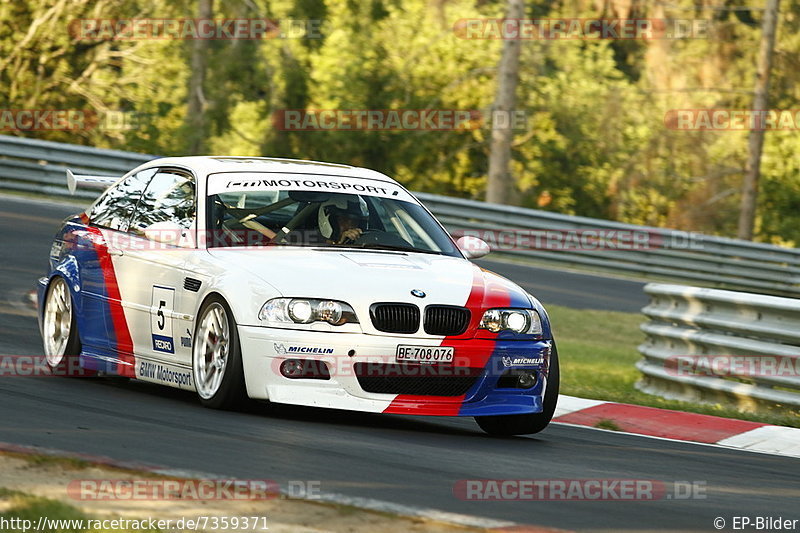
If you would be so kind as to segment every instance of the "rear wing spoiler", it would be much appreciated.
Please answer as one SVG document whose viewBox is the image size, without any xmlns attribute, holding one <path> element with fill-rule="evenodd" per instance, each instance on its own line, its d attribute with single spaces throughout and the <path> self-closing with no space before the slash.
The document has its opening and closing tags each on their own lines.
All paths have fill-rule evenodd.
<svg viewBox="0 0 800 533">
<path fill-rule="evenodd" d="M 69 192 L 74 195 L 77 187 L 101 190 L 105 190 L 117 181 L 120 177 L 106 176 L 84 175 L 77 175 L 68 169 L 66 171 L 67 185 Z"/>
</svg>

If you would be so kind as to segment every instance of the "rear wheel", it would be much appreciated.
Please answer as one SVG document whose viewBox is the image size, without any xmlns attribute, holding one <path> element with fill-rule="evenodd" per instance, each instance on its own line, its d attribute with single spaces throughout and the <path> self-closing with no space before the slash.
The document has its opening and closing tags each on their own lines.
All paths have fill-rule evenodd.
<svg viewBox="0 0 800 533">
<path fill-rule="evenodd" d="M 56 375 L 68 376 L 80 373 L 79 364 L 79 356 L 81 347 L 71 295 L 66 282 L 62 277 L 54 277 L 50 283 L 45 298 L 42 333 L 45 357 L 49 367 Z"/>
<path fill-rule="evenodd" d="M 236 324 L 228 305 L 221 297 L 211 296 L 202 306 L 198 315 L 192 361 L 194 381 L 200 401 L 204 406 L 221 409 L 233 409 L 239 406 L 246 397 L 240 346 Z"/>
<path fill-rule="evenodd" d="M 539 433 L 548 426 L 554 414 L 558 398 L 560 378 L 558 355 L 556 347 L 554 342 L 550 358 L 546 389 L 543 401 L 543 409 L 540 413 L 475 417 L 477 424 L 488 434 L 498 436 L 507 436 Z"/>
</svg>

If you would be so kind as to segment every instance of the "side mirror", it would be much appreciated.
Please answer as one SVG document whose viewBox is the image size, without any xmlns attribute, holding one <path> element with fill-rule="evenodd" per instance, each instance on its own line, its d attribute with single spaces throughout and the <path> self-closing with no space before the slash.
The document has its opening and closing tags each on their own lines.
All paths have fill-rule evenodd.
<svg viewBox="0 0 800 533">
<path fill-rule="evenodd" d="M 179 245 L 184 235 L 188 231 L 176 222 L 170 221 L 163 221 L 154 223 L 142 229 L 141 231 L 147 239 L 156 242 L 172 245 Z"/>
<path fill-rule="evenodd" d="M 457 247 L 463 252 L 467 259 L 476 259 L 485 256 L 492 250 L 486 242 L 476 237 L 466 235 L 459 238 L 456 242 Z"/>
</svg>

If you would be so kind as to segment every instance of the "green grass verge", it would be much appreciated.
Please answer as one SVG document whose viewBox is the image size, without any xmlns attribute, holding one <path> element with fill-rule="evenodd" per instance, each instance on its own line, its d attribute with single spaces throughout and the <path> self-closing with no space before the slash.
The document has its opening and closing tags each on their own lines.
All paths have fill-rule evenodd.
<svg viewBox="0 0 800 533">
<path fill-rule="evenodd" d="M 81 459 L 69 457 L 63 457 L 54 455 L 32 454 L 16 454 L 12 452 L 7 454 L 25 460 L 33 466 L 45 466 L 54 465 L 69 470 L 81 470 L 89 468 L 93 466 L 89 461 Z"/>
<path fill-rule="evenodd" d="M 23 530 L 19 525 L 26 520 L 30 521 L 31 529 L 37 525 L 40 517 L 45 517 L 49 519 L 51 525 L 60 520 L 63 527 L 49 528 L 46 533 L 113 533 L 134 533 L 134 530 L 124 529 L 89 529 L 77 527 L 77 521 L 87 525 L 86 521 L 97 518 L 86 514 L 76 508 L 62 502 L 7 489 L 0 487 L 0 501 L 11 505 L 8 509 L 0 514 L 0 523 L 13 524 L 11 531 L 16 529 Z M 161 530 L 154 529 L 136 529 L 135 533 L 156 533 Z M 71 525 L 67 521 L 74 521 Z"/>
<path fill-rule="evenodd" d="M 747 420 L 786 426 L 800 427 L 800 412 L 777 409 L 754 413 L 740 411 L 733 407 L 719 404 L 700 404 L 664 399 L 638 391 L 633 386 L 641 375 L 634 365 L 641 357 L 636 347 L 644 341 L 644 335 L 639 329 L 639 325 L 646 320 L 642 314 L 606 311 L 580 310 L 549 304 L 547 308 L 553 325 L 554 335 L 558 345 L 561 368 L 561 393 L 572 396 L 625 403 Z"/>
<path fill-rule="evenodd" d="M 614 431 L 621 431 L 621 429 L 615 421 L 611 419 L 602 419 L 593 425 L 597 428 L 604 429 Z"/>
</svg>

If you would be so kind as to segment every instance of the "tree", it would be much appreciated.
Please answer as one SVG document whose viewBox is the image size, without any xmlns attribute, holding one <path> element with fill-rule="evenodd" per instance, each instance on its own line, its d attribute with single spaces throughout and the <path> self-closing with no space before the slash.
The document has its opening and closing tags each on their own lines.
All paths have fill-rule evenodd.
<svg viewBox="0 0 800 533">
<path fill-rule="evenodd" d="M 205 95 L 205 84 L 209 50 L 209 39 L 198 38 L 191 41 L 191 75 L 188 88 L 187 123 L 187 149 L 189 154 L 199 154 L 204 152 L 205 142 L 207 133 L 206 128 L 206 117 L 207 101 Z M 198 0 L 197 17 L 202 20 L 208 20 L 212 18 L 213 12 L 213 0 Z"/>
<path fill-rule="evenodd" d="M 513 185 L 510 169 L 511 153 L 511 144 L 513 137 L 513 130 L 509 124 L 505 128 L 493 123 L 492 125 L 488 180 L 486 198 L 488 202 L 505 204 L 509 202 Z M 521 41 L 517 39 L 508 38 L 504 44 L 497 75 L 497 90 L 494 104 L 492 108 L 494 114 L 510 116 L 514 110 L 516 101 L 516 91 L 519 79 L 519 60 Z M 507 19 L 519 21 L 524 16 L 524 0 L 508 0 Z"/>
<path fill-rule="evenodd" d="M 748 157 L 742 189 L 742 195 L 738 231 L 738 235 L 740 239 L 752 240 L 753 234 L 758 191 L 758 185 L 760 173 L 761 157 L 764 141 L 765 125 L 761 124 L 750 131 L 748 142 Z M 762 36 L 758 59 L 758 65 L 752 110 L 767 110 L 769 105 L 769 85 L 772 60 L 774 49 L 778 14 L 779 0 L 768 0 L 764 16 Z"/>
</svg>

